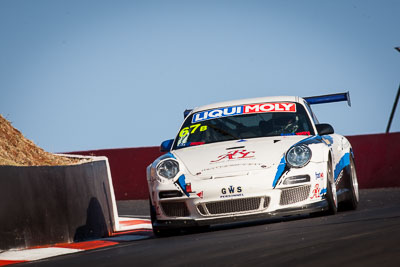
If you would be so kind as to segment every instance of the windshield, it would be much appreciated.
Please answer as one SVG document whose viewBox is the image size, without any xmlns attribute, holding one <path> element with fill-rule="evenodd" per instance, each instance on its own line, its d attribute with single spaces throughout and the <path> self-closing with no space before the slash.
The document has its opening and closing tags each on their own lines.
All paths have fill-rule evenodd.
<svg viewBox="0 0 400 267">
<path fill-rule="evenodd" d="M 195 113 L 187 117 L 176 138 L 173 149 L 178 149 L 186 147 L 231 140 L 235 140 L 275 136 L 298 135 L 314 135 L 314 130 L 307 114 L 303 106 L 298 103 L 280 103 L 267 103 L 219 108 Z"/>
</svg>

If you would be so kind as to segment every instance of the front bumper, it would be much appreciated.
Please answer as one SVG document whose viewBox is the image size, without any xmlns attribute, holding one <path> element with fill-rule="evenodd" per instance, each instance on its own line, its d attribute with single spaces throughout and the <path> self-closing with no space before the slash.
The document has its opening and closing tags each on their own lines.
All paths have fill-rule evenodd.
<svg viewBox="0 0 400 267">
<path fill-rule="evenodd" d="M 234 215 L 227 217 L 215 218 L 203 219 L 199 220 L 191 219 L 185 219 L 163 220 L 157 220 L 153 222 L 153 226 L 162 229 L 164 229 L 194 227 L 210 225 L 214 225 L 228 223 L 232 223 L 244 221 L 250 221 L 280 217 L 294 215 L 298 215 L 317 212 L 323 211 L 328 209 L 328 204 L 326 200 L 321 201 L 303 205 L 299 207 L 295 207 L 279 209 L 272 212 L 267 212 L 254 214 Z"/>
<path fill-rule="evenodd" d="M 151 200 L 154 207 L 156 220 L 152 223 L 157 228 L 176 228 L 219 224 L 262 219 L 267 219 L 273 217 L 310 213 L 322 211 L 328 208 L 325 198 L 326 190 L 326 179 L 321 174 L 325 173 L 326 164 L 310 162 L 306 167 L 299 169 L 294 168 L 283 175 L 277 184 L 273 187 L 273 182 L 275 175 L 275 167 L 260 171 L 254 171 L 239 175 L 206 179 L 187 176 L 186 184 L 191 183 L 190 192 L 185 195 L 178 183 L 159 183 L 155 181 L 149 183 L 149 190 L 151 194 Z M 282 182 L 287 178 L 301 176 L 309 176 L 311 181 L 292 184 L 286 184 Z M 181 195 L 173 195 L 174 191 Z"/>
</svg>

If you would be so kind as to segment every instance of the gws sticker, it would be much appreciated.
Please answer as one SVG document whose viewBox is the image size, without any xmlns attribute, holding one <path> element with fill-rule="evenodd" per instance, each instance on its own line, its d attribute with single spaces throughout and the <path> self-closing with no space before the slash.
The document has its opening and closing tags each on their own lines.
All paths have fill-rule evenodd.
<svg viewBox="0 0 400 267">
<path fill-rule="evenodd" d="M 230 186 L 226 188 L 222 188 L 221 190 L 222 196 L 221 194 L 220 198 L 225 198 L 238 197 L 243 196 L 242 189 L 242 187 L 240 186 L 235 187 L 231 185 L 232 186 Z"/>
</svg>

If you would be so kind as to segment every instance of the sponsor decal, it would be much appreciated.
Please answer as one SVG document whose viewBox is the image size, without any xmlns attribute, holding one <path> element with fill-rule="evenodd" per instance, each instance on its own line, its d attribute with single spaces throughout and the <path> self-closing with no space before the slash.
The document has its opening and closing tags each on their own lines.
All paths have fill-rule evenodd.
<svg viewBox="0 0 400 267">
<path fill-rule="evenodd" d="M 243 191 L 241 186 L 239 186 L 235 187 L 231 185 L 232 186 L 230 186 L 226 188 L 222 188 L 221 190 L 222 196 L 221 194 L 220 198 L 226 198 L 237 197 L 244 196 L 242 192 Z"/>
<path fill-rule="evenodd" d="M 287 136 L 300 135 L 304 135 L 308 136 L 312 134 L 308 131 L 302 131 L 304 132 L 289 133 L 282 133 L 281 136 Z"/>
<path fill-rule="evenodd" d="M 311 195 L 310 199 L 319 198 L 321 197 L 320 192 L 321 189 L 319 188 L 319 184 L 315 184 L 315 186 L 313 190 L 312 191 L 312 197 Z"/>
<path fill-rule="evenodd" d="M 245 105 L 244 106 L 244 113 L 252 113 L 271 112 L 296 112 L 296 107 L 295 103 L 261 103 L 263 104 Z"/>
<path fill-rule="evenodd" d="M 205 142 L 191 142 L 187 143 L 181 143 L 178 145 L 177 145 L 179 148 L 184 147 L 192 146 L 196 146 L 205 144 Z"/>
<path fill-rule="evenodd" d="M 258 113 L 273 112 L 296 112 L 296 103 L 260 103 L 258 104 L 244 105 L 227 107 L 223 108 L 219 108 L 201 112 L 195 114 L 192 119 L 192 123 L 218 118 L 237 115 L 246 114 Z"/>
<path fill-rule="evenodd" d="M 197 196 L 202 199 L 203 199 L 203 191 L 202 191 L 198 193 L 197 192 Z"/>
<path fill-rule="evenodd" d="M 323 178 L 324 178 L 324 175 L 322 171 L 321 173 L 315 172 L 315 175 L 316 179 Z"/>
<path fill-rule="evenodd" d="M 216 160 L 212 160 L 211 163 L 213 163 L 225 161 L 241 159 L 245 159 L 254 158 L 253 153 L 254 155 L 255 151 L 248 151 L 244 149 L 240 150 L 229 151 L 228 153 L 218 156 L 218 159 Z"/>
<path fill-rule="evenodd" d="M 221 167 L 221 165 L 209 168 L 202 169 L 201 172 L 196 173 L 196 175 L 200 175 L 203 172 L 219 169 L 231 167 L 242 166 L 260 166 L 262 168 L 269 168 L 268 166 L 264 165 L 261 163 L 235 163 L 237 164 L 232 164 L 222 165 Z"/>
<path fill-rule="evenodd" d="M 343 169 L 339 174 L 335 182 L 336 185 L 339 184 L 339 183 L 343 176 Z"/>
</svg>

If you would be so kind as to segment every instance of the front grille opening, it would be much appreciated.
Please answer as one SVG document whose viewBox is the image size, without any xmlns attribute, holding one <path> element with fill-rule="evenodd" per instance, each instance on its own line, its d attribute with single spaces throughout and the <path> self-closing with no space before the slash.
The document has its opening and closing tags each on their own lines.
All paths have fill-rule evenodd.
<svg viewBox="0 0 400 267">
<path fill-rule="evenodd" d="M 261 202 L 261 198 L 259 197 L 255 197 L 253 198 L 236 199 L 214 202 L 210 202 L 205 204 L 207 209 L 211 215 L 228 213 L 232 213 L 250 211 L 258 210 L 260 207 Z"/>
<path fill-rule="evenodd" d="M 185 202 L 165 202 L 161 203 L 161 206 L 164 214 L 169 217 L 186 217 L 190 215 L 190 214 L 186 205 Z"/>
<path fill-rule="evenodd" d="M 181 191 L 175 190 L 171 190 L 169 191 L 163 191 L 159 192 L 159 197 L 160 199 L 167 198 L 179 197 L 183 196 L 183 193 Z"/>
<path fill-rule="evenodd" d="M 270 200 L 270 198 L 268 197 L 264 197 L 264 201 L 263 206 L 264 209 L 268 208 Z"/>
<path fill-rule="evenodd" d="M 311 185 L 304 185 L 306 186 L 301 186 L 284 189 L 282 189 L 280 201 L 280 205 L 287 205 L 299 202 L 306 200 L 309 195 L 310 191 Z"/>
<path fill-rule="evenodd" d="M 206 212 L 203 206 L 204 205 L 199 204 L 198 206 L 197 204 L 197 208 L 200 214 L 202 215 L 206 215 Z"/>
</svg>

